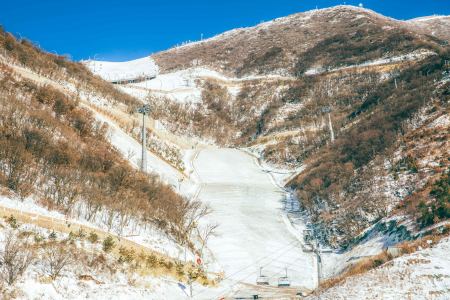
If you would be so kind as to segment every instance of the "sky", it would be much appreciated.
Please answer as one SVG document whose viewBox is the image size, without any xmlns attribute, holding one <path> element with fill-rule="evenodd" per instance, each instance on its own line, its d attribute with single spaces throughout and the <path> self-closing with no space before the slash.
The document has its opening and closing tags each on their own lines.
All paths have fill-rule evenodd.
<svg viewBox="0 0 450 300">
<path fill-rule="evenodd" d="M 207 38 L 234 28 L 252 26 L 264 21 L 317 8 L 323 8 L 342 4 L 361 5 L 385 15 L 399 19 L 405 19 L 436 14 L 450 15 L 450 0 L 372 0 L 344 1 L 322 0 L 195 0 L 189 1 L 173 0 L 169 1 L 157 0 L 86 1 L 66 0 L 0 0 L 0 24 L 8 31 L 19 37 L 27 38 L 49 52 L 68 55 L 75 60 L 90 59 L 121 61 L 142 57 L 171 47 L 186 41 L 193 41 Z"/>
</svg>

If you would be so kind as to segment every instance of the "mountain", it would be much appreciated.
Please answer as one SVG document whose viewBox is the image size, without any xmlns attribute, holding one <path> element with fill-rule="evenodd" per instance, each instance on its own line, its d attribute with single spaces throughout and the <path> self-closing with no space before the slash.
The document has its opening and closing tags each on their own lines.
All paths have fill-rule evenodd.
<svg viewBox="0 0 450 300">
<path fill-rule="evenodd" d="M 408 214 L 416 222 L 420 223 L 419 201 L 409 205 L 409 196 L 420 193 L 447 172 L 448 166 L 447 154 L 448 136 L 442 133 L 447 129 L 449 48 L 445 36 L 445 17 L 406 21 L 388 18 L 366 9 L 349 6 L 339 6 L 296 14 L 247 28 L 236 29 L 206 40 L 188 44 L 152 55 L 161 73 L 155 80 L 123 86 L 123 90 L 151 103 L 155 117 L 174 133 L 195 136 L 214 141 L 220 145 L 248 147 L 268 163 L 303 170 L 298 176 L 293 176 L 286 184 L 295 191 L 301 205 L 311 218 L 315 229 L 325 242 L 336 247 L 348 246 L 356 236 L 375 223 L 398 212 L 396 207 L 410 207 Z M 175 78 L 181 83 L 170 86 L 165 84 Z M 433 24 L 435 33 L 429 32 L 430 27 L 421 24 Z M 427 196 L 425 202 L 435 201 Z"/>
<path fill-rule="evenodd" d="M 448 244 L 450 208 L 449 188 L 450 154 L 450 48 L 448 44 L 448 17 L 427 17 L 403 22 L 360 7 L 338 6 L 290 15 L 252 27 L 232 30 L 206 40 L 190 43 L 129 62 L 84 61 L 80 63 L 41 51 L 30 42 L 0 31 L 0 206 L 6 218 L 0 220 L 0 275 L 9 274 L 11 264 L 4 263 L 8 253 L 17 253 L 24 270 L 0 284 L 0 292 L 12 298 L 96 298 L 99 290 L 107 297 L 146 299 L 184 299 L 190 284 L 196 298 L 271 296 L 291 298 L 301 291 L 311 298 L 349 298 L 423 294 L 448 296 L 448 271 L 435 269 L 448 264 L 445 255 Z M 137 169 L 143 164 L 140 143 L 143 132 L 147 138 L 145 149 L 148 173 Z M 280 274 L 291 277 L 292 288 L 277 288 L 273 283 L 288 280 Z M 149 118 L 136 112 L 144 104 L 150 104 Z M 51 267 L 55 260 L 67 262 L 58 273 Z M 413 274 L 414 281 L 402 286 L 403 274 Z M 269 281 L 270 286 L 255 285 L 255 277 Z M 320 260 L 314 250 L 321 250 Z"/>
<path fill-rule="evenodd" d="M 152 55 L 163 73 L 198 66 L 204 66 L 230 75 L 243 76 L 253 74 L 289 74 L 294 75 L 298 73 L 298 64 L 305 60 L 310 61 L 310 53 L 320 46 L 327 46 L 323 43 L 331 43 L 333 39 L 341 38 L 346 40 L 333 42 L 341 42 L 354 41 L 359 43 L 360 51 L 368 50 L 363 58 L 356 53 L 347 57 L 352 56 L 355 61 L 334 61 L 335 66 L 341 63 L 356 63 L 360 61 L 378 58 L 389 52 L 392 57 L 409 43 L 402 40 L 407 37 L 412 40 L 421 38 L 417 33 L 411 32 L 409 24 L 388 18 L 369 10 L 351 6 L 338 6 L 330 9 L 313 10 L 305 13 L 300 13 L 266 22 L 253 27 L 232 30 L 209 39 L 181 46 Z M 368 45 L 364 45 L 359 39 L 371 35 L 371 40 L 367 41 Z M 378 49 L 370 49 L 369 44 L 376 44 Z"/>
<path fill-rule="evenodd" d="M 426 33 L 448 41 L 450 40 L 450 16 L 431 16 L 429 17 L 425 17 L 413 19 L 407 22 L 419 28 Z"/>
</svg>

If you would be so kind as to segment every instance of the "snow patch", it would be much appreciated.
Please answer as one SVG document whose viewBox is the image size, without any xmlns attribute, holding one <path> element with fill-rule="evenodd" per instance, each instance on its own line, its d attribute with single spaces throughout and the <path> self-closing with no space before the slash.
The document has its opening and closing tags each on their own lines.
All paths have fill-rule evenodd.
<svg viewBox="0 0 450 300">
<path fill-rule="evenodd" d="M 146 57 L 130 61 L 120 62 L 101 61 L 91 60 L 81 61 L 88 68 L 95 74 L 108 81 L 131 80 L 142 77 L 153 77 L 157 75 L 159 70 L 154 60 L 150 57 Z"/>
</svg>

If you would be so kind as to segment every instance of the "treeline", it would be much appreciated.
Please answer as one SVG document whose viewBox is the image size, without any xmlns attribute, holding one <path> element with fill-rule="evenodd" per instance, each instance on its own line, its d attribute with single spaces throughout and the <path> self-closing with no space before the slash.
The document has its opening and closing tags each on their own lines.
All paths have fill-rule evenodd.
<svg viewBox="0 0 450 300">
<path fill-rule="evenodd" d="M 11 34 L 7 32 L 0 26 L 0 55 L 5 57 L 8 61 L 21 65 L 30 69 L 41 75 L 58 80 L 62 79 L 82 86 L 84 90 L 99 94 L 112 101 L 122 103 L 131 106 L 139 105 L 138 101 L 132 97 L 116 89 L 113 85 L 94 75 L 81 63 L 71 61 L 67 56 L 48 53 L 35 46 L 31 41 L 24 39 L 17 39 Z"/>
<path fill-rule="evenodd" d="M 188 239 L 186 226 L 204 210 L 197 202 L 190 202 L 178 195 L 169 187 L 161 183 L 156 176 L 141 173 L 130 166 L 106 140 L 106 127 L 95 120 L 89 112 L 79 107 L 77 99 L 72 99 L 49 86 L 38 86 L 24 79 L 16 80 L 8 67 L 0 64 L 0 184 L 14 191 L 23 198 L 33 194 L 47 207 L 91 221 L 100 221 L 110 229 L 119 233 L 132 222 L 144 224 L 153 223 L 179 241 L 184 242 Z"/>
<path fill-rule="evenodd" d="M 438 45 L 445 43 L 431 36 L 421 36 L 420 38 L 415 34 L 403 28 L 393 28 L 386 30 L 377 24 L 371 23 L 366 24 L 361 28 L 358 20 L 354 20 L 345 30 L 334 35 L 319 42 L 305 52 L 299 55 L 293 71 L 297 76 L 302 76 L 307 70 L 315 65 L 320 65 L 329 69 L 351 65 L 355 65 L 389 56 L 391 57 L 412 52 L 419 49 L 435 50 Z"/>
<path fill-rule="evenodd" d="M 439 55 L 430 57 L 423 61 L 400 72 L 396 79 L 392 78 L 370 90 L 362 103 L 353 108 L 352 112 L 347 115 L 348 123 L 352 122 L 358 117 L 357 124 L 339 132 L 334 143 L 321 148 L 312 159 L 308 160 L 306 170 L 291 183 L 304 207 L 311 215 L 315 223 L 332 239 L 338 235 L 342 237 L 335 245 L 343 245 L 363 228 L 362 223 L 381 218 L 385 212 L 384 208 L 377 210 L 377 200 L 382 205 L 382 199 L 354 197 L 359 192 L 358 185 L 363 179 L 359 177 L 359 170 L 367 166 L 378 157 L 389 157 L 398 144 L 401 136 L 406 133 L 405 123 L 424 106 L 437 100 L 445 106 L 449 99 L 449 82 L 445 83 L 438 88 L 436 83 L 442 79 L 443 74 L 447 69 L 446 61 L 450 59 L 450 49 L 435 49 Z M 372 174 L 374 178 L 379 175 Z M 340 228 L 338 233 L 335 228 Z M 394 80 L 398 82 L 397 87 Z"/>
<path fill-rule="evenodd" d="M 428 226 L 450 218 L 450 177 L 447 170 L 447 173 L 434 183 L 430 192 L 430 195 L 432 199 L 428 204 L 423 200 L 418 204 L 419 214 L 418 221 L 422 227 Z"/>
</svg>

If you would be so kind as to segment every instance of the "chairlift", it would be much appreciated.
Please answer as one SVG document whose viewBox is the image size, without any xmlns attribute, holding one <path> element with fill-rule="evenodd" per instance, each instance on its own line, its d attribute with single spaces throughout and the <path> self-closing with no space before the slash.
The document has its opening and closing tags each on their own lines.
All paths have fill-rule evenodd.
<svg viewBox="0 0 450 300">
<path fill-rule="evenodd" d="M 333 249 L 329 248 L 321 248 L 320 251 L 322 253 L 333 253 L 334 251 Z"/>
<path fill-rule="evenodd" d="M 285 268 L 285 276 L 279 277 L 278 282 L 278 287 L 288 287 L 292 284 L 291 283 L 287 275 L 287 268 Z"/>
<path fill-rule="evenodd" d="M 257 276 L 256 284 L 259 285 L 269 285 L 269 278 L 266 276 L 262 274 L 262 267 L 260 267 L 260 270 L 258 278 Z"/>
</svg>

